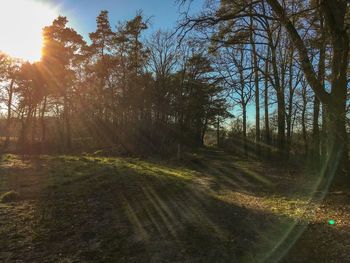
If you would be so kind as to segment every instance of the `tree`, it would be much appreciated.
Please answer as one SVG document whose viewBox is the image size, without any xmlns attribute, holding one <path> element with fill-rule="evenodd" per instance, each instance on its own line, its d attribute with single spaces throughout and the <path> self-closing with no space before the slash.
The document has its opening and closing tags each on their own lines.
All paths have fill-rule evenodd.
<svg viewBox="0 0 350 263">
<path fill-rule="evenodd" d="M 0 79 L 1 83 L 5 86 L 4 90 L 3 99 L 5 103 L 7 110 L 6 125 L 5 130 L 6 138 L 4 148 L 8 147 L 9 145 L 11 132 L 12 116 L 14 97 L 14 92 L 16 83 L 16 78 L 19 68 L 19 64 L 14 60 L 4 54 L 0 54 Z"/>
<path fill-rule="evenodd" d="M 50 76 L 50 82 L 48 83 L 48 87 L 54 96 L 58 97 L 58 103 L 62 104 L 63 108 L 63 126 L 64 148 L 71 149 L 71 124 L 70 119 L 72 103 L 72 97 L 74 82 L 76 77 L 74 69 L 79 61 L 79 59 L 85 48 L 86 44 L 81 36 L 73 29 L 67 27 L 68 21 L 66 17 L 59 16 L 56 20 L 54 20 L 52 25 L 44 28 L 43 32 L 44 42 L 43 55 L 42 62 L 46 72 L 44 72 Z"/>
<path fill-rule="evenodd" d="M 221 51 L 218 55 L 220 59 L 217 68 L 229 93 L 231 98 L 235 105 L 234 106 L 238 105 L 242 111 L 243 127 L 243 141 L 245 152 L 246 154 L 247 148 L 247 107 L 251 100 L 253 96 L 253 91 L 252 80 L 253 74 L 249 70 L 249 57 L 245 54 L 243 44 L 236 49 L 233 49 L 228 47 Z"/>
<path fill-rule="evenodd" d="M 94 104 L 95 108 L 98 109 L 98 115 L 101 120 L 103 115 L 105 119 L 108 119 L 110 113 L 108 109 L 110 109 L 111 98 L 115 98 L 115 93 L 113 89 L 113 85 L 111 79 L 111 74 L 114 69 L 113 64 L 113 54 L 115 43 L 116 34 L 112 31 L 109 20 L 108 11 L 104 10 L 99 15 L 96 20 L 97 24 L 96 32 L 90 33 L 91 44 L 89 48 L 89 56 L 92 61 L 89 70 L 92 74 L 90 76 L 90 85 L 95 86 L 95 91 L 97 100 Z"/>
<path fill-rule="evenodd" d="M 349 7 L 347 1 L 343 0 L 334 1 L 326 0 L 320 1 L 320 8 L 321 14 L 324 18 L 327 29 L 330 36 L 332 49 L 332 64 L 331 69 L 330 92 L 327 91 L 323 85 L 323 81 L 318 77 L 310 60 L 310 56 L 305 43 L 297 30 L 291 21 L 287 12 L 277 0 L 267 0 L 272 9 L 286 29 L 293 43 L 299 54 L 299 60 L 307 80 L 318 98 L 322 103 L 326 110 L 326 115 L 328 138 L 327 147 L 329 166 L 326 171 L 326 175 L 330 177 L 339 162 L 343 168 L 348 159 L 347 140 L 345 124 L 346 113 L 347 79 L 347 72 L 349 64 L 349 42 L 348 27 L 345 22 L 345 16 Z"/>
<path fill-rule="evenodd" d="M 252 54 L 252 66 L 254 71 L 255 99 L 255 133 L 257 148 L 257 152 L 259 156 L 260 154 L 260 136 L 261 138 L 260 131 L 260 100 L 259 79 L 259 65 L 256 45 L 255 43 L 255 39 L 254 21 L 252 16 L 250 16 L 249 26 L 250 28 L 250 42 L 252 50 L 251 52 Z M 250 13 L 252 13 L 252 7 L 253 9 L 252 0 L 251 2 L 250 9 Z"/>
<path fill-rule="evenodd" d="M 35 142 L 37 137 L 36 130 L 36 119 L 39 105 L 43 99 L 45 92 L 45 80 L 43 75 L 41 74 L 40 63 L 31 64 L 29 62 L 22 64 L 16 78 L 17 82 L 17 91 L 19 98 L 19 108 L 21 112 L 21 121 L 22 127 L 19 141 L 20 145 L 25 146 L 31 146 Z"/>
<path fill-rule="evenodd" d="M 148 64 L 150 67 L 155 79 L 153 96 L 155 105 L 156 114 L 156 121 L 164 119 L 163 114 L 168 115 L 170 114 L 171 98 L 173 94 L 171 85 L 172 79 L 176 69 L 178 52 L 175 40 L 173 36 L 168 32 L 157 31 L 152 37 L 148 44 L 149 56 Z"/>
</svg>

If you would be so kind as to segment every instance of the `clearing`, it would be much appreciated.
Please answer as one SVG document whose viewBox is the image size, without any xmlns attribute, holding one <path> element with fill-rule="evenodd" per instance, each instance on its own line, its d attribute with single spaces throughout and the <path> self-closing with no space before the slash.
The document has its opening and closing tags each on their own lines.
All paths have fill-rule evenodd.
<svg viewBox="0 0 350 263">
<path fill-rule="evenodd" d="M 0 193 L 3 197 L 0 207 L 0 262 L 203 262 L 310 262 L 350 262 L 350 215 L 349 196 L 343 194 L 331 195 L 321 202 L 317 201 L 323 193 L 315 192 L 314 186 L 315 178 L 308 178 L 299 172 L 254 160 L 239 158 L 217 150 L 204 150 L 194 154 L 189 154 L 183 162 L 146 159 L 87 156 L 33 156 L 3 155 L 0 167 Z M 328 220 L 335 220 L 334 226 L 329 224 Z"/>
</svg>

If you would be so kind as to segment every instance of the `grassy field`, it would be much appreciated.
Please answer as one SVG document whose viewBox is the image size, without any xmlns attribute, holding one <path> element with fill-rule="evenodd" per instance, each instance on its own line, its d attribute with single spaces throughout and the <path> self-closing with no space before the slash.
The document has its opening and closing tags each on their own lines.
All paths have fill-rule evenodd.
<svg viewBox="0 0 350 263">
<path fill-rule="evenodd" d="M 93 156 L 31 156 L 5 155 L 1 157 L 0 180 L 0 262 L 193 262 L 300 262 L 350 262 L 350 215 L 349 196 L 343 194 L 331 195 L 324 201 L 319 202 L 311 198 L 314 180 L 297 171 L 232 156 L 220 151 L 208 150 L 189 155 L 182 161 L 162 161 L 149 159 L 145 160 L 130 158 L 112 158 Z M 334 226 L 327 223 L 331 219 L 335 221 Z"/>
</svg>

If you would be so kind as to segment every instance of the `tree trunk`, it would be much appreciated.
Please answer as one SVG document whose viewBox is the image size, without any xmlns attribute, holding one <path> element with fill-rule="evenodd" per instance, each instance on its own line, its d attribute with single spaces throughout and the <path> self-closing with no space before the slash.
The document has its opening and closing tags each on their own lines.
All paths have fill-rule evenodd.
<svg viewBox="0 0 350 263">
<path fill-rule="evenodd" d="M 278 148 L 279 150 L 282 154 L 283 155 L 285 151 L 285 127 L 286 129 L 285 122 L 285 101 L 284 92 L 280 90 L 281 91 L 277 91 L 277 100 L 278 114 L 277 118 L 278 126 L 278 139 L 277 137 L 278 143 Z"/>
<path fill-rule="evenodd" d="M 31 134 L 31 144 L 35 143 L 36 136 L 37 120 L 37 107 L 35 107 L 33 113 L 32 123 L 31 127 L 32 125 Z"/>
<path fill-rule="evenodd" d="M 315 95 L 314 99 L 313 116 L 313 133 L 312 154 L 313 162 L 314 168 L 315 168 L 319 167 L 320 163 L 320 146 L 321 148 L 320 141 L 319 121 L 320 107 L 320 102 L 316 95 Z M 321 36 L 319 60 L 318 69 L 318 78 L 320 81 L 323 88 L 324 88 L 325 68 L 325 53 L 326 49 L 325 45 L 326 38 L 325 40 L 324 24 L 324 20 L 322 15 L 320 12 L 320 30 Z"/>
<path fill-rule="evenodd" d="M 28 135 L 31 124 L 32 119 L 32 115 L 33 111 L 32 106 L 29 106 L 26 118 L 24 116 L 24 111 L 23 109 L 22 118 L 22 125 L 19 142 L 20 146 L 24 149 L 24 147 L 28 147 Z M 27 148 L 26 150 L 28 150 Z"/>
<path fill-rule="evenodd" d="M 323 104 L 322 106 L 322 124 L 321 133 L 322 135 L 320 141 L 320 145 L 321 151 L 320 160 L 323 162 L 325 162 L 327 158 L 326 159 L 327 155 L 327 119 L 326 108 Z"/>
<path fill-rule="evenodd" d="M 255 110 L 256 114 L 255 125 L 256 131 L 255 135 L 256 139 L 257 154 L 260 155 L 261 148 L 260 143 L 260 101 L 259 84 L 259 80 L 258 63 L 256 47 L 254 38 L 253 19 L 251 15 L 250 18 L 250 41 L 252 48 L 252 54 L 253 62 L 254 74 L 255 94 Z M 251 14 L 253 5 L 252 2 L 250 6 L 251 10 Z"/>
<path fill-rule="evenodd" d="M 293 75 L 293 67 L 294 49 L 292 48 L 289 59 L 289 81 L 288 85 L 289 91 L 288 108 L 286 121 L 287 129 L 287 153 L 289 156 L 290 149 L 291 151 L 292 129 L 293 101 L 294 94 L 293 79 L 294 73 Z"/>
<path fill-rule="evenodd" d="M 65 150 L 71 150 L 71 132 L 69 108 L 69 104 L 67 96 L 64 96 L 64 127 L 65 125 L 64 134 L 65 146 Z"/>
<path fill-rule="evenodd" d="M 243 104 L 242 110 L 243 116 L 243 138 L 244 150 L 244 154 L 247 155 L 247 115 L 246 104 Z"/>
<path fill-rule="evenodd" d="M 347 78 L 349 46 L 349 40 L 346 31 L 344 34 L 338 33 L 333 33 L 332 39 L 334 50 L 333 49 L 332 81 L 331 102 L 326 106 L 327 110 L 326 111 L 328 118 L 327 123 L 329 142 L 329 153 L 333 153 L 339 155 L 341 169 L 348 169 L 348 153 L 346 127 L 346 112 L 347 90 L 347 86 L 348 82 Z M 348 177 L 348 181 L 350 184 L 350 180 Z"/>
<path fill-rule="evenodd" d="M 313 135 L 312 148 L 312 156 L 315 168 L 316 167 L 318 167 L 320 163 L 320 146 L 319 117 L 320 107 L 320 103 L 317 97 L 315 95 L 314 99 L 313 108 L 313 126 L 312 130 Z"/>
<path fill-rule="evenodd" d="M 277 142 L 278 148 L 281 154 L 282 158 L 284 154 L 285 140 L 285 102 L 284 89 L 281 84 L 281 81 L 280 81 L 278 68 L 276 54 L 276 49 L 272 44 L 270 48 L 271 50 L 271 54 L 273 73 L 275 81 L 275 87 L 277 95 L 277 111 L 278 133 Z"/>
<path fill-rule="evenodd" d="M 307 155 L 308 153 L 308 144 L 307 135 L 306 122 L 306 118 L 307 102 L 306 85 L 306 83 L 303 87 L 302 94 L 303 103 L 302 107 L 301 118 L 302 130 L 302 134 L 304 146 L 304 154 Z"/>
<path fill-rule="evenodd" d="M 332 0 L 324 0 L 320 2 L 321 11 L 321 15 L 323 15 L 331 37 L 332 49 L 332 55 L 331 94 L 324 89 L 320 80 L 316 75 L 309 57 L 308 50 L 298 32 L 289 19 L 286 12 L 277 0 L 267 0 L 270 6 L 277 15 L 279 20 L 284 26 L 299 53 L 300 62 L 306 78 L 318 98 L 323 104 L 326 109 L 328 138 L 327 143 L 327 166 L 324 174 L 329 182 L 335 173 L 347 168 L 348 162 L 348 156 L 346 130 L 345 126 L 346 112 L 347 78 L 349 47 L 349 38 L 345 23 L 345 15 L 348 9 L 347 5 L 347 1 L 343 0 L 336 1 Z M 344 180 L 350 184 L 349 176 Z"/>
<path fill-rule="evenodd" d="M 7 148 L 9 144 L 10 140 L 11 118 L 12 118 L 11 114 L 12 112 L 11 108 L 12 106 L 13 94 L 14 78 L 11 81 L 9 88 L 8 93 L 7 109 L 7 113 L 6 128 L 6 135 L 5 148 Z"/>
<path fill-rule="evenodd" d="M 327 153 L 326 158 L 328 165 L 325 170 L 325 174 L 329 180 L 331 180 L 335 173 L 339 175 L 346 175 L 348 176 L 343 177 L 343 176 L 337 178 L 336 184 L 350 183 L 350 178 L 347 174 L 348 165 L 348 161 L 347 136 L 345 126 L 345 117 L 346 112 L 341 98 L 331 106 L 327 107 L 326 113 L 327 127 Z M 330 175 L 332 178 L 328 178 Z"/>
<path fill-rule="evenodd" d="M 46 133 L 45 116 L 47 100 L 47 98 L 45 95 L 42 109 L 41 118 L 41 124 L 42 134 L 41 141 L 43 144 L 46 140 Z"/>
<path fill-rule="evenodd" d="M 269 110 L 268 85 L 269 64 L 268 59 L 266 59 L 266 60 L 265 69 L 265 83 L 264 98 L 264 102 L 265 120 L 265 140 L 267 144 L 270 144 L 271 142 L 270 134 L 269 119 Z"/>
<path fill-rule="evenodd" d="M 216 130 L 217 134 L 217 147 L 220 147 L 220 119 L 221 118 L 217 117 L 217 132 Z"/>
</svg>

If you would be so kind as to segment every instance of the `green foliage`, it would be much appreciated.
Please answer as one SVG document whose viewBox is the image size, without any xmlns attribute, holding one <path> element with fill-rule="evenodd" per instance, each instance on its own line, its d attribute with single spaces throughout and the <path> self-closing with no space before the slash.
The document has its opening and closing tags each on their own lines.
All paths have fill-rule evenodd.
<svg viewBox="0 0 350 263">
<path fill-rule="evenodd" d="M 89 35 L 92 42 L 91 46 L 90 47 L 93 53 L 99 54 L 99 55 L 103 56 L 109 52 L 113 51 L 112 50 L 115 38 L 115 34 L 112 30 L 109 22 L 108 11 L 104 10 L 99 15 L 96 20 L 97 24 L 97 30 Z"/>
<path fill-rule="evenodd" d="M 78 60 L 86 44 L 81 35 L 80 35 L 73 29 L 67 27 L 68 19 L 61 16 L 53 21 L 52 25 L 44 28 L 43 33 L 44 44 L 42 61 L 44 69 L 44 74 L 50 76 L 48 85 L 50 89 L 54 94 L 67 96 L 68 90 L 72 88 L 72 85 L 75 78 L 75 72 L 73 71 L 74 67 Z"/>
<path fill-rule="evenodd" d="M 119 23 L 114 31 L 110 25 L 108 11 L 103 10 L 96 19 L 97 26 L 96 31 L 90 34 L 91 44 L 87 44 L 73 28 L 69 28 L 67 18 L 60 16 L 49 26 L 43 28 L 43 39 L 44 43 L 42 61 L 35 63 L 23 63 L 15 75 L 12 105 L 18 103 L 18 121 L 21 120 L 15 131 L 18 136 L 18 145 L 22 150 L 36 152 L 53 150 L 57 152 L 76 151 L 94 151 L 100 149 L 111 154 L 146 154 L 153 153 L 165 155 L 174 155 L 179 143 L 191 146 L 203 145 L 204 134 L 217 119 L 229 116 L 227 103 L 223 96 L 223 89 L 214 75 L 213 65 L 204 49 L 189 41 L 181 52 L 171 34 L 158 33 L 154 40 L 146 42 L 143 36 L 149 25 L 149 21 L 140 12 L 131 20 Z M 7 123 L 9 132 L 12 124 L 10 119 Z M 8 107 L 9 117 L 14 107 Z"/>
</svg>

